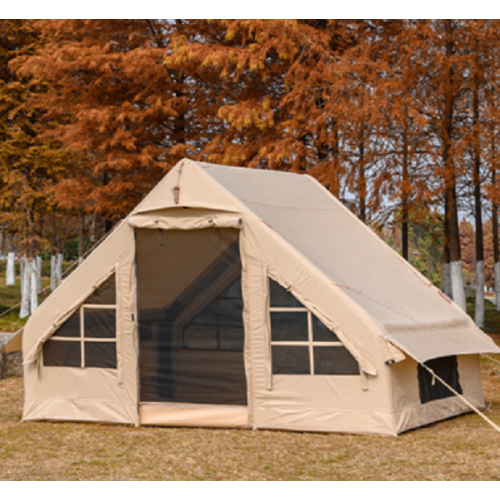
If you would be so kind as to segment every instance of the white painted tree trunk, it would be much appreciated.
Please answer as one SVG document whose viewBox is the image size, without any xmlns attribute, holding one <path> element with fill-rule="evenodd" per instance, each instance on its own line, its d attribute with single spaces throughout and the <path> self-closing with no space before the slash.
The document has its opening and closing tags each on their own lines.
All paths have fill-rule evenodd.
<svg viewBox="0 0 500 500">
<path fill-rule="evenodd" d="M 484 303 L 485 298 L 484 297 L 484 261 L 476 261 L 476 274 L 475 283 L 476 291 L 475 314 L 475 322 L 478 327 L 484 328 L 484 316 L 485 312 Z"/>
<path fill-rule="evenodd" d="M 35 259 L 36 266 L 36 287 L 37 293 L 40 293 L 42 289 L 42 257 L 38 254 Z"/>
<path fill-rule="evenodd" d="M 32 266 L 32 262 L 24 257 L 22 257 L 24 264 L 22 265 L 23 273 L 22 278 L 21 301 L 22 299 L 20 310 L 20 318 L 24 318 L 30 315 L 31 282 Z"/>
<path fill-rule="evenodd" d="M 451 289 L 452 291 L 452 299 L 461 309 L 466 310 L 466 304 L 463 280 L 462 266 L 461 261 L 450 262 Z"/>
<path fill-rule="evenodd" d="M 61 282 L 62 278 L 62 270 L 63 258 L 63 254 L 59 253 L 58 255 L 57 253 L 56 270 L 56 286 L 59 286 Z"/>
<path fill-rule="evenodd" d="M 30 310 L 31 314 L 37 309 L 38 305 L 38 282 L 39 284 L 38 275 L 38 266 L 36 258 L 32 263 L 31 270 L 31 283 Z"/>
<path fill-rule="evenodd" d="M 57 256 L 53 254 L 51 255 L 50 276 L 50 280 L 51 292 L 52 292 L 56 289 L 57 285 L 56 272 L 56 266 Z"/>
<path fill-rule="evenodd" d="M 25 255 L 22 255 L 20 259 L 20 280 L 21 292 L 22 294 L 23 286 L 24 286 L 25 268 L 26 259 Z"/>
<path fill-rule="evenodd" d="M 13 252 L 9 252 L 8 255 L 7 259 L 6 278 L 6 285 L 15 285 L 15 253 Z"/>
<path fill-rule="evenodd" d="M 451 268 L 450 263 L 445 263 L 444 266 L 444 293 L 450 298 L 452 298 L 451 277 Z"/>
<path fill-rule="evenodd" d="M 500 312 L 500 262 L 496 262 L 494 266 L 495 276 L 495 285 L 496 305 L 496 310 Z"/>
</svg>

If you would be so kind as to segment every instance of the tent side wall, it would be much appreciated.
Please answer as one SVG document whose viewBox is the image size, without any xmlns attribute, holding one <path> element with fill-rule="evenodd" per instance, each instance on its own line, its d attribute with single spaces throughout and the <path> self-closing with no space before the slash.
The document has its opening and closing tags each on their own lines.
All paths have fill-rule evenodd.
<svg viewBox="0 0 500 500">
<path fill-rule="evenodd" d="M 273 232 L 254 217 L 244 218 L 242 229 L 247 280 L 243 290 L 245 302 L 245 322 L 249 344 L 249 363 L 251 373 L 249 383 L 250 403 L 250 425 L 255 428 L 395 434 L 389 368 L 384 365 L 380 342 L 372 324 L 356 311 L 351 301 L 332 287 L 332 283 L 327 283 L 321 273 L 314 272 L 307 261 L 288 249 Z M 293 295 L 328 326 L 352 340 L 376 374 L 372 377 L 361 371 L 359 375 L 273 375 L 271 348 L 271 334 L 268 285 L 270 276 L 289 289 Z"/>
<path fill-rule="evenodd" d="M 137 398 L 137 364 L 135 284 L 135 248 L 133 231 L 126 223 L 122 223 L 47 300 L 35 313 L 27 324 L 23 341 L 23 351 L 29 362 L 24 365 L 25 391 L 24 420 L 64 420 L 138 423 Z M 116 369 L 89 367 L 45 366 L 42 351 L 38 356 L 34 355 L 38 348 L 42 349 L 45 337 L 52 335 L 70 314 L 78 310 L 104 279 L 114 273 L 115 277 L 116 295 Z"/>
<path fill-rule="evenodd" d="M 456 396 L 448 397 L 424 403 L 421 403 L 418 372 L 418 363 L 410 357 L 402 362 L 390 365 L 392 383 L 394 398 L 394 425 L 398 434 L 409 430 L 471 411 L 464 401 Z M 479 355 L 461 355 L 457 356 L 458 379 L 464 398 L 477 408 L 484 408 L 484 399 L 482 387 Z M 434 382 L 438 386 L 443 385 L 436 378 Z"/>
</svg>

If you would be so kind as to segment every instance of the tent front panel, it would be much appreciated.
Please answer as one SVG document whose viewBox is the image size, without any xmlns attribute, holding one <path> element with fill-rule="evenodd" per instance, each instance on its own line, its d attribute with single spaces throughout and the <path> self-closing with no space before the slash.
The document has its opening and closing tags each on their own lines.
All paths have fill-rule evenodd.
<svg viewBox="0 0 500 500">
<path fill-rule="evenodd" d="M 27 325 L 23 353 L 36 357 L 24 365 L 25 385 L 25 401 L 23 420 L 66 420 L 138 423 L 137 390 L 137 364 L 135 286 L 135 267 L 133 230 L 123 223 L 108 239 L 106 246 L 101 246 L 47 299 L 31 318 Z M 95 313 L 103 306 L 107 311 L 110 306 L 92 303 L 82 306 L 86 302 L 93 302 L 92 298 L 101 283 L 110 276 L 114 276 L 115 294 L 114 313 L 116 337 L 110 341 L 116 348 L 116 368 L 101 368 L 89 366 L 48 366 L 44 363 L 43 348 L 47 341 L 54 342 L 59 328 L 67 317 L 87 311 Z M 86 348 L 99 346 L 97 339 L 83 338 L 79 337 L 70 340 L 75 341 Z M 42 329 L 45 323 L 49 336 L 36 336 L 36 326 Z M 52 308 L 47 307 L 52 303 Z"/>
<path fill-rule="evenodd" d="M 181 404 L 171 403 L 167 405 L 163 404 L 142 403 L 140 406 L 140 419 L 142 425 L 193 427 L 236 428 L 244 428 L 248 427 L 248 406 L 226 405 L 215 405 L 189 404 L 185 403 Z"/>
<path fill-rule="evenodd" d="M 153 402 L 247 406 L 247 392 L 243 350 L 244 346 L 243 303 L 241 288 L 241 264 L 239 246 L 239 233 L 237 229 L 212 228 L 197 230 L 137 230 L 137 258 L 138 308 L 140 348 L 140 399 L 142 403 Z"/>
</svg>

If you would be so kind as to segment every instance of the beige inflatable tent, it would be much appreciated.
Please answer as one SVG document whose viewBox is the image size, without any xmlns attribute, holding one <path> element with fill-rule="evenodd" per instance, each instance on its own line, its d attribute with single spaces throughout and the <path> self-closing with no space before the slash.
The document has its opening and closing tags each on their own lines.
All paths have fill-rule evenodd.
<svg viewBox="0 0 500 500">
<path fill-rule="evenodd" d="M 441 384 L 419 363 L 424 363 L 474 406 L 484 406 L 478 352 L 500 352 L 497 346 L 473 324 L 472 320 L 376 236 L 314 179 L 306 175 L 221 166 L 182 160 L 84 262 L 34 313 L 24 330 L 25 394 L 24 420 L 62 420 L 111 422 L 150 425 L 230 427 L 393 434 L 469 411 L 462 399 Z"/>
</svg>

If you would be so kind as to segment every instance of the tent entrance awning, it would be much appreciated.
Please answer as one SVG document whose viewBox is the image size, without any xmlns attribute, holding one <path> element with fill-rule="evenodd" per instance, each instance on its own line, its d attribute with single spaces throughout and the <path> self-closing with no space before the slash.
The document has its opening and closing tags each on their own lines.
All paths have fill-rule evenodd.
<svg viewBox="0 0 500 500">
<path fill-rule="evenodd" d="M 500 353 L 500 348 L 487 336 L 483 334 L 479 335 L 475 330 L 477 328 L 473 326 L 465 326 L 449 327 L 395 331 L 385 334 L 384 337 L 400 349 L 416 360 L 423 363 L 428 360 L 447 356 L 458 355 L 464 355 L 488 353 Z"/>
</svg>

